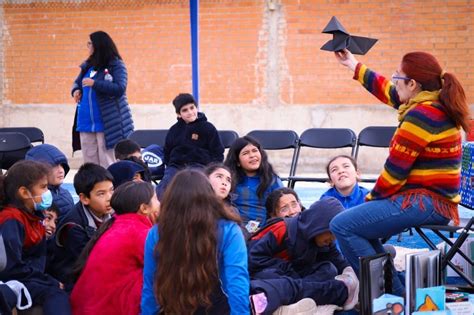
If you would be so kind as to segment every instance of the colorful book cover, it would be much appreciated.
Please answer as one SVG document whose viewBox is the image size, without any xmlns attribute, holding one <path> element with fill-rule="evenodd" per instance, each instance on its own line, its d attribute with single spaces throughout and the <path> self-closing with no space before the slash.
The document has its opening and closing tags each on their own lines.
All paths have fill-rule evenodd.
<svg viewBox="0 0 474 315">
<path fill-rule="evenodd" d="M 431 311 L 425 312 L 427 311 L 417 312 L 413 312 L 412 315 L 453 315 L 453 313 L 449 310 L 444 310 L 440 311 Z"/>
<path fill-rule="evenodd" d="M 446 290 L 444 286 L 436 286 L 438 287 L 420 288 L 416 289 L 416 304 L 415 310 L 419 312 L 424 312 L 445 310 L 445 300 Z"/>
<path fill-rule="evenodd" d="M 388 314 L 395 315 L 404 315 L 404 301 L 402 297 L 397 296 L 389 294 L 383 294 L 378 298 L 374 299 L 372 305 L 373 315 L 384 315 Z"/>
</svg>

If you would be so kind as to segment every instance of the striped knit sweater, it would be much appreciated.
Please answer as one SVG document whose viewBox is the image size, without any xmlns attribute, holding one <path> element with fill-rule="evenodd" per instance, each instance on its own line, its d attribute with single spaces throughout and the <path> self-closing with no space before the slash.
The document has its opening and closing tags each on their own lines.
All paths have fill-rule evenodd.
<svg viewBox="0 0 474 315">
<path fill-rule="evenodd" d="M 368 201 L 392 197 L 402 194 L 406 196 L 403 207 L 407 207 L 411 202 L 421 194 L 427 194 L 433 197 L 436 211 L 453 220 L 457 224 L 459 220 L 457 206 L 460 201 L 459 192 L 462 148 L 460 130 L 444 112 L 441 104 L 436 101 L 420 101 L 409 108 L 400 119 L 400 123 L 391 141 L 388 158 L 380 175 L 373 189 L 367 196 Z M 391 81 L 376 73 L 359 63 L 355 70 L 354 79 L 359 81 L 365 88 L 380 100 L 396 109 L 401 106 L 399 98 L 395 88 Z"/>
</svg>

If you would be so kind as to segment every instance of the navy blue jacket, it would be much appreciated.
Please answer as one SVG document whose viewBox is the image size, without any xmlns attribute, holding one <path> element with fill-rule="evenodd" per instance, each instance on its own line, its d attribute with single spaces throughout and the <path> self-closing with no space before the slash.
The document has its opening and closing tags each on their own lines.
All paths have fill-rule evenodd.
<svg viewBox="0 0 474 315">
<path fill-rule="evenodd" d="M 46 249 L 45 230 L 41 223 L 42 218 L 38 216 L 16 208 L 11 207 L 0 210 L 0 239 L 4 252 L 6 263 L 5 267 L 0 272 L 0 281 L 18 280 L 24 284 L 32 296 L 33 302 L 37 302 L 37 297 L 44 295 L 45 290 L 55 290 L 59 289 L 59 284 L 57 280 L 45 273 L 46 253 Z"/>
<path fill-rule="evenodd" d="M 47 272 L 63 283 L 71 283 L 71 275 L 73 266 L 87 243 L 97 230 L 97 227 L 88 209 L 80 202 L 77 202 L 74 206 L 66 215 L 60 218 L 55 237 L 55 243 L 53 252 L 53 256 L 50 261 L 48 260 Z"/>
<path fill-rule="evenodd" d="M 178 117 L 178 122 L 173 125 L 169 130 L 167 134 L 164 149 L 164 163 L 168 166 L 172 166 L 180 168 L 190 165 L 206 165 L 212 162 L 222 162 L 224 157 L 224 148 L 218 133 L 216 129 L 212 123 L 208 122 L 204 113 L 198 113 L 198 117 L 195 121 L 188 124 L 182 119 Z"/>
<path fill-rule="evenodd" d="M 64 169 L 66 176 L 69 171 L 69 167 L 68 162 L 66 157 L 59 149 L 52 145 L 48 144 L 40 144 L 42 145 L 35 146 L 28 151 L 25 157 L 26 160 L 32 160 L 46 163 L 52 166 L 61 165 Z M 54 204 L 59 208 L 61 216 L 68 212 L 74 206 L 74 202 L 72 197 L 69 191 L 65 189 L 60 186 L 55 186 L 49 185 L 48 187 L 52 194 Z"/>
<path fill-rule="evenodd" d="M 331 262 L 338 270 L 340 274 L 349 264 L 337 249 L 333 242 L 330 246 L 318 247 L 314 240 L 315 236 L 330 230 L 329 229 L 329 222 L 333 217 L 344 209 L 338 200 L 334 198 L 328 198 L 316 202 L 307 210 L 301 212 L 298 216 L 284 219 L 287 230 L 287 237 L 282 244 L 278 243 L 273 233 L 268 233 L 260 239 L 249 243 L 249 272 L 253 274 L 268 268 L 279 270 L 281 275 L 298 276 L 303 277 L 311 273 L 320 264 L 327 261 Z M 276 256 L 283 248 L 288 251 L 289 261 Z"/>
<path fill-rule="evenodd" d="M 97 73 L 94 78 L 94 84 L 92 87 L 96 93 L 99 106 L 104 127 L 104 134 L 107 149 L 113 149 L 116 143 L 123 139 L 127 138 L 134 128 L 131 112 L 126 95 L 127 79 L 127 71 L 125 65 L 121 59 L 115 59 L 110 61 L 107 67 L 103 68 L 97 69 Z M 80 66 L 81 70 L 73 85 L 71 95 L 76 90 L 82 90 L 82 80 L 90 65 L 85 62 Z M 79 150 L 80 146 L 75 135 L 76 118 L 75 118 L 73 130 L 73 150 Z M 112 82 L 105 79 L 106 69 L 112 77 Z"/>
</svg>

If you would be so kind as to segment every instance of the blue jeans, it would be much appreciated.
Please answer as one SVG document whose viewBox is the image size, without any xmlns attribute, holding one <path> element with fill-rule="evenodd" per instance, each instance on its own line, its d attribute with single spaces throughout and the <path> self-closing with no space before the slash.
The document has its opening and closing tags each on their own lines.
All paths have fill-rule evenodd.
<svg viewBox="0 0 474 315">
<path fill-rule="evenodd" d="M 156 187 L 156 193 L 159 200 L 162 201 L 162 198 L 167 187 L 171 182 L 173 178 L 179 170 L 178 168 L 173 166 L 170 166 L 165 168 L 164 175 Z"/>
<path fill-rule="evenodd" d="M 334 217 L 330 224 L 330 229 L 335 235 L 338 241 L 343 254 L 356 272 L 359 273 L 359 257 L 369 256 L 385 252 L 380 240 L 402 232 L 407 228 L 414 227 L 426 224 L 437 224 L 442 225 L 447 224 L 450 220 L 435 212 L 432 199 L 430 196 L 425 195 L 417 199 L 406 208 L 402 209 L 402 202 L 405 196 L 399 196 L 393 200 L 386 199 L 371 201 L 346 210 Z M 394 272 L 393 283 L 393 293 L 400 296 L 404 296 L 404 286 L 401 282 L 398 276 Z M 420 207 L 420 198 L 424 206 Z"/>
</svg>

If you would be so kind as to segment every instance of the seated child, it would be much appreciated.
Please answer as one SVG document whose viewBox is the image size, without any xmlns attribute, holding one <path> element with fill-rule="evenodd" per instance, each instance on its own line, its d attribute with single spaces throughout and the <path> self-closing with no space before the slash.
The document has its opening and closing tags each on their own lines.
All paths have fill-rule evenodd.
<svg viewBox="0 0 474 315">
<path fill-rule="evenodd" d="M 52 203 L 51 193 L 48 189 L 48 177 L 50 170 L 48 165 L 34 161 L 19 161 L 9 169 L 6 176 L 0 176 L 0 203 L 1 207 L 0 214 L 0 243 L 2 267 L 0 271 L 0 281 L 8 283 L 13 280 L 21 282 L 27 289 L 31 297 L 33 306 L 41 306 L 44 314 L 53 314 L 64 315 L 71 314 L 68 296 L 62 289 L 63 285 L 45 272 L 46 235 L 45 228 L 41 222 L 43 218 L 43 211 L 49 208 Z"/>
<path fill-rule="evenodd" d="M 145 169 L 141 174 L 141 179 L 144 181 L 151 182 L 154 170 L 149 168 L 148 158 L 150 155 L 156 157 L 156 155 L 147 148 L 144 149 L 144 155 L 142 155 L 141 147 L 134 141 L 129 139 L 120 140 L 115 146 L 114 151 L 115 157 L 117 161 L 121 161 L 126 160 L 134 162 L 139 164 Z M 148 160 L 144 160 L 145 157 Z M 153 145 L 149 147 L 153 147 Z"/>
<path fill-rule="evenodd" d="M 267 155 L 261 146 L 258 141 L 248 136 L 244 136 L 234 141 L 230 148 L 225 161 L 225 165 L 231 169 L 234 183 L 236 183 L 234 190 L 236 197 L 233 201 L 239 212 L 243 223 L 251 234 L 260 227 L 265 225 L 267 218 L 267 213 L 265 207 L 265 202 L 269 194 L 273 191 L 283 186 L 281 181 L 274 171 L 272 166 L 268 161 Z"/>
<path fill-rule="evenodd" d="M 121 140 L 115 145 L 114 150 L 114 154 L 117 161 L 127 159 L 132 156 L 136 157 L 140 159 L 142 158 L 141 152 L 141 148 L 135 141 L 128 139 L 124 139 L 122 140 Z"/>
<path fill-rule="evenodd" d="M 67 215 L 61 218 L 58 226 L 54 251 L 54 259 L 51 263 L 50 270 L 57 279 L 64 283 L 71 284 L 71 280 L 72 268 L 79 256 L 82 250 L 100 226 L 110 218 L 113 210 L 110 204 L 111 197 L 114 190 L 113 183 L 113 177 L 106 169 L 98 165 L 91 163 L 85 163 L 79 169 L 74 178 L 74 186 L 80 200 Z"/>
<path fill-rule="evenodd" d="M 48 188 L 51 192 L 53 197 L 53 201 L 60 211 L 59 215 L 61 216 L 66 214 L 74 205 L 73 199 L 69 191 L 61 186 L 63 183 L 65 177 L 69 171 L 69 165 L 66 157 L 59 149 L 52 145 L 48 144 L 43 144 L 33 147 L 28 151 L 25 157 L 25 160 L 30 160 L 42 162 L 49 164 L 51 166 L 51 170 L 48 176 Z"/>
<path fill-rule="evenodd" d="M 215 162 L 208 165 L 204 170 L 204 171 L 208 178 L 215 192 L 218 197 L 226 202 L 226 204 L 231 204 L 231 196 L 230 192 L 232 187 L 232 179 L 230 169 L 226 166 L 224 164 Z"/>
<path fill-rule="evenodd" d="M 347 209 L 363 203 L 365 201 L 365 197 L 369 192 L 369 190 L 363 187 L 359 186 L 357 182 L 360 178 L 360 173 L 357 168 L 357 163 L 352 157 L 345 155 L 338 155 L 330 160 L 326 167 L 327 174 L 329 178 L 329 181 L 332 187 L 323 194 L 320 199 L 323 199 L 329 197 L 333 197 L 337 199 L 341 202 L 345 209 Z"/>
<path fill-rule="evenodd" d="M 114 179 L 113 182 L 114 187 L 116 188 L 122 184 L 129 181 L 143 181 L 144 174 L 143 174 L 145 170 L 143 166 L 139 164 L 132 161 L 126 160 L 120 160 L 110 165 L 107 169 L 112 175 Z"/>
<path fill-rule="evenodd" d="M 291 218 L 286 218 L 276 223 L 267 232 L 254 235 L 248 244 L 249 250 L 249 271 L 251 275 L 251 284 L 252 300 L 257 308 L 256 313 L 271 314 L 280 306 L 293 304 L 304 298 L 312 298 L 318 305 L 325 304 L 332 304 L 340 306 L 345 310 L 353 308 L 358 300 L 358 290 L 359 286 L 357 277 L 349 264 L 336 248 L 334 242 L 335 238 L 329 229 L 329 223 L 334 216 L 344 210 L 340 202 L 333 197 L 313 203 L 310 208 Z M 262 299 L 267 301 L 262 304 Z"/>
<path fill-rule="evenodd" d="M 247 263 L 247 251 L 242 234 L 236 222 L 238 220 L 234 214 L 226 210 L 222 201 L 216 195 L 207 177 L 200 171 L 193 169 L 186 169 L 177 173 L 166 192 L 161 205 L 159 221 L 149 232 L 145 244 L 144 275 L 141 308 L 141 315 L 162 314 L 233 314 L 249 315 L 249 283 Z"/>
<path fill-rule="evenodd" d="M 326 167 L 326 169 L 330 182 L 333 187 L 323 193 L 320 199 L 324 199 L 329 197 L 333 197 L 339 200 L 346 210 L 347 209 L 359 205 L 365 202 L 365 197 L 370 191 L 364 187 L 358 185 L 358 181 L 360 177 L 360 173 L 357 167 L 357 162 L 352 157 L 345 155 L 338 155 L 330 160 Z M 390 253 L 393 259 L 396 255 L 396 250 L 392 245 L 384 244 L 383 246 L 386 252 Z M 339 244 L 337 244 L 338 250 L 339 248 Z"/>
<path fill-rule="evenodd" d="M 71 295 L 71 303 L 74 314 L 139 314 L 143 279 L 145 239 L 157 216 L 160 204 L 157 199 L 154 188 L 150 183 L 129 181 L 121 185 L 115 190 L 110 203 L 114 209 L 116 215 L 101 226 L 96 235 L 87 245 L 81 255 L 75 268 L 78 278 Z"/>
<path fill-rule="evenodd" d="M 224 158 L 224 149 L 219 135 L 213 124 L 208 121 L 204 113 L 198 111 L 197 104 L 193 96 L 187 93 L 182 93 L 175 97 L 173 101 L 178 120 L 169 130 L 167 134 L 164 149 L 164 163 L 166 166 L 164 175 L 157 187 L 158 198 L 161 198 L 167 186 L 177 171 L 187 166 L 195 167 L 202 167 L 212 162 L 222 162 Z"/>
<path fill-rule="evenodd" d="M 265 205 L 267 212 L 267 216 L 269 219 L 279 217 L 281 218 L 286 217 L 293 217 L 299 214 L 303 209 L 301 202 L 297 194 L 293 189 L 285 187 L 276 189 L 268 196 Z"/>
<path fill-rule="evenodd" d="M 208 177 L 212 187 L 218 197 L 223 200 L 225 204 L 229 206 L 232 212 L 237 216 L 239 216 L 239 212 L 236 208 L 232 206 L 231 201 L 231 196 L 230 192 L 232 188 L 232 179 L 230 169 L 226 166 L 224 164 L 215 162 L 208 165 L 204 170 L 204 172 Z M 251 235 L 245 227 L 240 223 L 240 227 L 245 239 L 248 240 Z"/>
<path fill-rule="evenodd" d="M 55 234 L 58 220 L 59 214 L 60 213 L 58 207 L 53 203 L 48 209 L 44 211 L 44 217 L 43 222 L 42 222 L 45 228 L 47 241 L 51 240 Z"/>
</svg>

